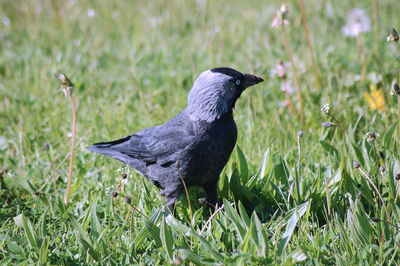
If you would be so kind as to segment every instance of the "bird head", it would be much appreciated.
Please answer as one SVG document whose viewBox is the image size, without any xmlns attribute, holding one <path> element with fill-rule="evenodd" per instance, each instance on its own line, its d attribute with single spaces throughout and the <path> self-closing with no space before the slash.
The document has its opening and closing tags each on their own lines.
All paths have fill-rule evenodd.
<svg viewBox="0 0 400 266">
<path fill-rule="evenodd" d="M 190 92 L 188 98 L 188 104 L 187 109 L 191 117 L 196 120 L 205 120 L 209 122 L 216 120 L 226 113 L 231 112 L 235 105 L 236 101 L 247 87 L 254 85 L 263 81 L 262 78 L 249 74 L 245 74 L 230 68 L 216 68 L 202 72 L 196 80 L 193 87 Z"/>
</svg>

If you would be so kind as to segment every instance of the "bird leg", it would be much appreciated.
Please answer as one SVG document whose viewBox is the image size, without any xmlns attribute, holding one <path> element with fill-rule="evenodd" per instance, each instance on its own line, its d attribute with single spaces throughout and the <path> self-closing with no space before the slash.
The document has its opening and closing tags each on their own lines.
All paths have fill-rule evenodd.
<svg viewBox="0 0 400 266">
<path fill-rule="evenodd" d="M 167 199 L 166 197 L 167 207 L 169 211 L 173 216 L 174 214 L 174 206 L 177 199 L 175 198 L 171 198 L 167 197 Z"/>
<path fill-rule="evenodd" d="M 204 186 L 204 188 L 206 195 L 206 199 L 208 204 L 214 207 L 216 206 L 218 200 L 217 193 L 217 182 L 212 182 L 214 183 L 209 183 Z"/>
<path fill-rule="evenodd" d="M 167 206 L 172 215 L 173 213 L 174 215 L 174 206 L 180 194 L 182 194 L 183 190 L 182 186 L 177 185 L 173 186 L 174 185 L 162 190 L 161 193 L 165 195 L 166 199 Z"/>
</svg>

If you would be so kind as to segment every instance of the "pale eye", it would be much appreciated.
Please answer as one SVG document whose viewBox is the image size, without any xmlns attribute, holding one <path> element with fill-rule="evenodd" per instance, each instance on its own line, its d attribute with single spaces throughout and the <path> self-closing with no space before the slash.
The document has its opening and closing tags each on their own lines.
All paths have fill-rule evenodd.
<svg viewBox="0 0 400 266">
<path fill-rule="evenodd" d="M 235 83 L 236 85 L 240 85 L 241 81 L 240 80 L 236 80 Z"/>
</svg>

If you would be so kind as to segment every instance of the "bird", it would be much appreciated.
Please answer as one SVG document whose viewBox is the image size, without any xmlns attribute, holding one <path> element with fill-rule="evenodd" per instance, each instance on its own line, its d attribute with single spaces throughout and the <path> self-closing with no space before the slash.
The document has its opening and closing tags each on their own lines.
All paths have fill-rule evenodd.
<svg viewBox="0 0 400 266">
<path fill-rule="evenodd" d="M 215 207 L 218 201 L 217 189 L 219 176 L 228 161 L 237 141 L 237 127 L 232 113 L 237 100 L 246 88 L 262 82 L 263 78 L 250 74 L 242 73 L 234 69 L 226 67 L 219 67 L 202 72 L 195 81 L 193 86 L 189 93 L 186 107 L 172 119 L 161 125 L 148 128 L 114 141 L 96 143 L 89 147 L 88 150 L 114 158 L 136 169 L 138 173 L 144 176 L 152 183 L 160 189 L 161 195 L 165 196 L 166 205 L 170 211 L 174 213 L 174 206 L 180 195 L 185 191 L 185 187 L 195 186 L 204 188 L 207 203 Z"/>
</svg>

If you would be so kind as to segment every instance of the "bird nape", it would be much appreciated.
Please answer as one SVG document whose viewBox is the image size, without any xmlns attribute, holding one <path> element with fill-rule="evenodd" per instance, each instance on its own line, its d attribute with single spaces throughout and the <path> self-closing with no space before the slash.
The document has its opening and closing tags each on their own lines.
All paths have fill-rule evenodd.
<svg viewBox="0 0 400 266">
<path fill-rule="evenodd" d="M 168 209 L 173 212 L 176 199 L 185 191 L 181 178 L 182 177 L 186 185 L 203 187 L 209 204 L 215 206 L 217 202 L 217 185 L 220 173 L 228 161 L 236 142 L 237 136 L 237 129 L 232 113 L 236 101 L 246 88 L 261 82 L 262 78 L 249 74 L 245 74 L 230 68 L 216 68 L 202 72 L 195 82 L 189 94 L 187 107 L 172 119 L 161 125 L 145 129 L 115 141 L 97 143 L 87 149 L 119 160 L 134 168 L 151 182 L 161 189 L 161 194 L 165 196 Z"/>
</svg>

